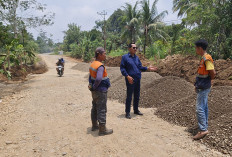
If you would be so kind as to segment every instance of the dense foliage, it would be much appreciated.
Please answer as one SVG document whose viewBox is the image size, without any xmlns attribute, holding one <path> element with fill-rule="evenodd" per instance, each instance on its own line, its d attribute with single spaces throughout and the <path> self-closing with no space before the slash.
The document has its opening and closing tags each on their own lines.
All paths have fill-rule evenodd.
<svg viewBox="0 0 232 157">
<path fill-rule="evenodd" d="M 12 67 L 18 66 L 19 68 L 23 68 L 24 66 L 29 64 L 33 64 L 37 52 L 43 53 L 52 51 L 53 43 L 51 39 L 46 37 L 46 33 L 41 32 L 36 41 L 28 31 L 29 28 L 35 28 L 42 25 L 51 25 L 54 14 L 50 13 L 43 13 L 43 11 L 46 9 L 44 4 L 39 3 L 35 0 L 13 0 L 15 1 L 0 0 L 0 21 L 1 19 L 0 26 L 0 72 L 6 74 L 10 79 L 11 75 L 10 71 Z M 32 14 L 32 10 L 39 12 L 42 12 L 40 16 L 34 15 Z"/>
<path fill-rule="evenodd" d="M 183 0 L 174 0 L 174 11 L 178 11 L 178 16 L 184 16 L 182 22 L 185 28 L 193 28 L 188 30 L 190 31 L 186 37 L 189 43 L 196 39 L 202 38 L 206 39 L 209 43 L 209 53 L 213 54 L 214 58 L 224 58 L 224 59 L 232 57 L 232 48 L 231 50 L 232 42 L 232 29 L 231 31 L 232 25 L 232 0 L 191 0 L 187 1 Z"/>
<path fill-rule="evenodd" d="M 0 0 L 0 62 L 1 70 L 5 73 L 10 70 L 11 66 L 32 63 L 36 52 L 43 53 L 55 51 L 56 52 L 60 51 L 69 52 L 74 57 L 83 59 L 85 61 L 90 61 L 94 55 L 94 50 L 100 46 L 106 46 L 106 50 L 109 55 L 114 56 L 121 55 L 127 53 L 127 44 L 131 42 L 135 42 L 139 48 L 140 52 L 145 54 L 148 59 L 159 59 L 174 54 L 195 54 L 194 43 L 196 40 L 204 38 L 209 42 L 209 47 L 207 51 L 212 54 L 214 59 L 224 58 L 222 59 L 232 58 L 232 1 L 228 0 L 173 0 L 173 11 L 178 12 L 178 16 L 182 18 L 181 22 L 178 24 L 167 25 L 163 19 L 169 13 L 165 11 L 159 13 L 156 7 L 158 0 L 146 0 L 138 1 L 134 4 L 126 3 L 123 7 L 116 9 L 112 15 L 105 21 L 95 21 L 95 25 L 93 29 L 89 31 L 82 31 L 80 26 L 74 23 L 70 23 L 67 30 L 64 33 L 64 39 L 62 43 L 54 43 L 48 35 L 44 32 L 40 32 L 36 40 L 28 31 L 29 28 L 34 28 L 41 25 L 51 25 L 54 14 L 47 12 L 42 12 L 47 9 L 44 4 L 39 3 L 35 0 L 16 0 L 14 1 Z M 23 14 L 34 9 L 41 13 L 39 16 L 30 14 Z"/>
<path fill-rule="evenodd" d="M 165 11 L 159 13 L 156 7 L 158 0 L 154 0 L 151 4 L 151 0 L 144 0 L 140 1 L 137 1 L 134 5 L 127 3 L 121 8 L 119 8 L 105 21 L 95 21 L 96 25 L 93 30 L 86 32 L 81 31 L 81 28 L 75 24 L 69 24 L 69 28 L 65 33 L 63 48 L 64 51 L 70 51 L 74 57 L 83 58 L 86 56 L 92 57 L 94 53 L 94 49 L 99 46 L 104 47 L 103 37 L 106 36 L 106 46 L 107 52 L 113 56 L 117 55 L 121 55 L 127 52 L 127 48 L 126 45 L 131 42 L 135 42 L 139 47 L 139 51 L 145 54 L 146 57 L 153 59 L 163 58 L 172 54 L 195 54 L 194 43 L 196 40 L 204 38 L 209 42 L 209 47 L 208 52 L 212 54 L 214 59 L 225 58 L 232 58 L 232 2 L 229 0 L 179 0 L 173 0 L 173 11 L 178 12 L 178 16 L 182 18 L 182 22 L 178 24 L 167 25 L 163 19 L 169 12 Z M 106 35 L 104 35 L 104 23 L 106 27 Z"/>
</svg>

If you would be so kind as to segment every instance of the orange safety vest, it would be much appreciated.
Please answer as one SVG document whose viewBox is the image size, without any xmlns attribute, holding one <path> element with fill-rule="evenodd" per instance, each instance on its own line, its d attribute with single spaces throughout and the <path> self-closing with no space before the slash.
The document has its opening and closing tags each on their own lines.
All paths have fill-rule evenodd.
<svg viewBox="0 0 232 157">
<path fill-rule="evenodd" d="M 209 76 L 209 72 L 206 70 L 206 66 L 205 62 L 207 61 L 211 61 L 213 64 L 213 60 L 212 57 L 208 54 L 206 53 L 202 58 L 199 65 L 198 69 L 198 73 L 197 77 L 202 78 L 207 78 Z"/>
<path fill-rule="evenodd" d="M 107 75 L 108 77 L 106 69 L 103 64 L 102 63 L 98 61 L 95 61 L 91 63 L 89 70 L 90 75 L 92 80 L 95 80 L 97 76 L 97 69 L 101 66 L 103 66 L 104 68 L 103 76 L 102 80 L 104 80 L 108 79 Z"/>
</svg>

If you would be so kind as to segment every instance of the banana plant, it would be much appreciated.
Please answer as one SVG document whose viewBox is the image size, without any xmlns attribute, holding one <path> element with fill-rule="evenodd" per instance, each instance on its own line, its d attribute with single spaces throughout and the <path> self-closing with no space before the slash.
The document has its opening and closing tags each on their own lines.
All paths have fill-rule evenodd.
<svg viewBox="0 0 232 157">
<path fill-rule="evenodd" d="M 15 62 L 19 65 L 22 66 L 23 60 L 25 58 L 22 57 L 24 53 L 24 49 L 23 45 L 20 44 L 16 46 L 14 51 L 15 53 L 15 58 L 16 56 L 15 60 L 16 58 Z"/>
</svg>

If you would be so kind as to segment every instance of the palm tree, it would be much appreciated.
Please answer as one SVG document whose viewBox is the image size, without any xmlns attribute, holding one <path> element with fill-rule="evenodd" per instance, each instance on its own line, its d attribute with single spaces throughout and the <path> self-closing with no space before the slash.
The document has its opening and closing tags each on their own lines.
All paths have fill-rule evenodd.
<svg viewBox="0 0 232 157">
<path fill-rule="evenodd" d="M 179 10 L 178 15 L 180 17 L 181 17 L 186 14 L 190 11 L 197 6 L 198 6 L 198 4 L 196 0 L 173 0 L 173 11 L 175 12 Z"/>
<path fill-rule="evenodd" d="M 141 0 L 142 8 L 142 20 L 144 32 L 143 31 L 144 35 L 144 55 L 146 52 L 146 47 L 148 44 L 149 31 L 154 30 L 156 36 L 157 36 L 164 39 L 164 36 L 162 34 L 163 31 L 160 29 L 163 25 L 162 20 L 168 12 L 166 10 L 162 12 L 159 15 L 158 13 L 156 5 L 158 1 L 159 0 L 155 0 L 152 5 L 151 10 L 150 8 L 150 4 L 149 0 L 143 0 L 142 2 Z"/>
<path fill-rule="evenodd" d="M 138 26 L 139 22 L 140 13 L 137 9 L 138 3 L 137 1 L 134 6 L 134 8 L 131 4 L 127 3 L 125 5 L 123 8 L 124 8 L 126 21 L 127 25 L 126 24 L 125 29 L 122 36 L 123 38 L 127 38 L 129 37 L 130 41 L 129 39 L 130 44 L 132 42 L 136 42 L 136 34 L 138 30 Z"/>
</svg>

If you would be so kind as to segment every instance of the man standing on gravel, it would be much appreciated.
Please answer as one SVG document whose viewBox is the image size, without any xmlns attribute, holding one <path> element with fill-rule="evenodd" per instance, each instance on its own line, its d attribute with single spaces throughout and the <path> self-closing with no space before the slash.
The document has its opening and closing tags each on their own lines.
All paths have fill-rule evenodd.
<svg viewBox="0 0 232 157">
<path fill-rule="evenodd" d="M 108 77 L 107 76 L 107 72 L 105 67 L 102 62 L 106 59 L 106 53 L 103 47 L 98 47 L 95 52 L 95 56 L 96 60 L 90 65 L 89 72 L 90 73 L 89 78 L 89 88 L 92 94 L 93 101 L 92 102 L 91 118 L 92 122 L 92 131 L 95 131 L 99 129 L 99 136 L 103 136 L 105 135 L 112 134 L 114 130 L 110 129 L 106 129 L 106 119 L 107 105 L 106 107 L 107 101 L 107 93 L 108 89 L 110 86 L 110 81 Z M 99 126 L 98 124 L 99 121 Z"/>
<path fill-rule="evenodd" d="M 125 78 L 127 89 L 127 96 L 126 100 L 125 109 L 126 115 L 124 116 L 128 119 L 131 119 L 130 113 L 132 96 L 133 92 L 134 94 L 134 100 L 133 104 L 134 114 L 140 115 L 144 115 L 139 111 L 138 107 L 139 105 L 140 91 L 141 71 L 148 71 L 146 70 L 152 71 L 156 71 L 157 69 L 156 67 L 152 67 L 146 68 L 148 67 L 143 67 L 140 60 L 136 54 L 137 49 L 136 44 L 132 43 L 128 45 L 129 53 L 122 56 L 122 58 L 120 68 L 122 75 L 126 77 Z"/>
<path fill-rule="evenodd" d="M 198 40 L 195 44 L 196 53 L 201 56 L 200 64 L 199 64 L 197 77 L 196 78 L 195 87 L 197 94 L 196 110 L 199 128 L 200 131 L 193 137 L 194 140 L 198 140 L 204 137 L 208 134 L 208 95 L 210 91 L 211 87 L 211 80 L 215 78 L 216 73 L 215 71 L 212 57 L 206 52 L 208 45 L 207 41 L 203 40 Z"/>
</svg>

